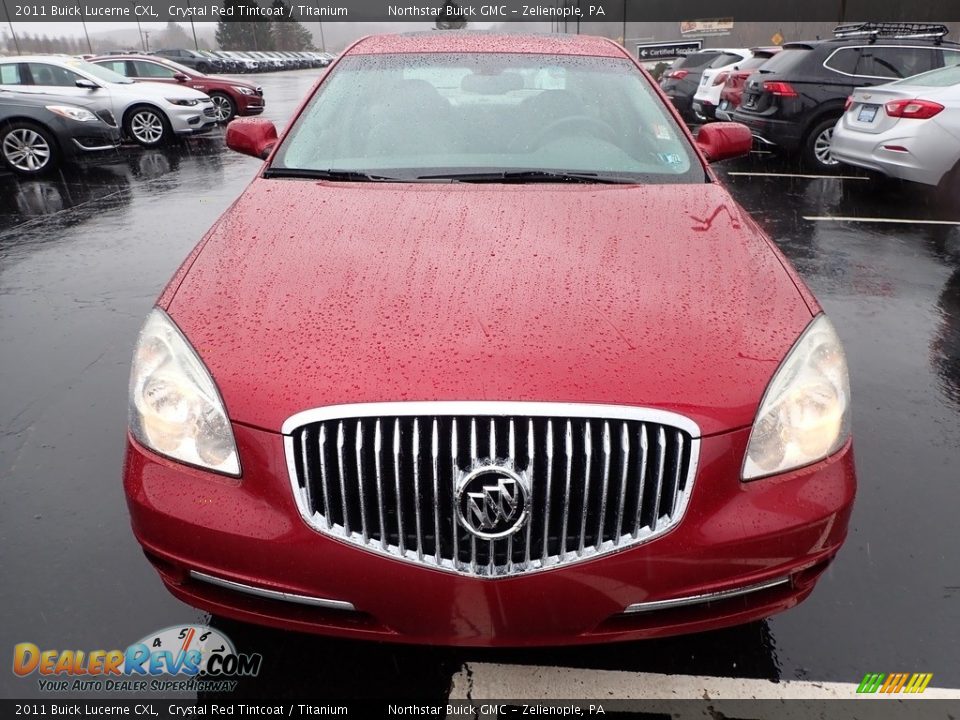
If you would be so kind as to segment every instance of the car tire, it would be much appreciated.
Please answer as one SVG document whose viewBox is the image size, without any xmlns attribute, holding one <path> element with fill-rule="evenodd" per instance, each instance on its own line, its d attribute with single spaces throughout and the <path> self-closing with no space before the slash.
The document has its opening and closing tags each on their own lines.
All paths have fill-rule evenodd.
<svg viewBox="0 0 960 720">
<path fill-rule="evenodd" d="M 58 167 L 60 159 L 60 151 L 53 134 L 41 125 L 25 121 L 18 121 L 4 125 L 0 131 L 0 153 L 4 164 L 16 174 L 29 177 L 40 176 Z"/>
<path fill-rule="evenodd" d="M 214 108 L 218 123 L 226 124 L 236 116 L 236 103 L 227 94 L 220 92 L 211 92 L 209 95 L 213 102 Z"/>
<path fill-rule="evenodd" d="M 203 74 L 209 74 L 210 67 L 206 62 L 201 62 L 196 67 L 197 71 Z"/>
<path fill-rule="evenodd" d="M 840 166 L 839 161 L 833 159 L 829 149 L 834 127 L 838 121 L 839 117 L 831 117 L 816 123 L 804 139 L 802 151 L 802 158 L 805 165 L 809 168 L 824 172 L 835 172 Z"/>
<path fill-rule="evenodd" d="M 142 105 L 131 108 L 125 115 L 123 125 L 125 134 L 135 142 L 144 147 L 158 147 L 170 139 L 172 132 L 168 121 L 163 112 L 153 106 Z"/>
</svg>

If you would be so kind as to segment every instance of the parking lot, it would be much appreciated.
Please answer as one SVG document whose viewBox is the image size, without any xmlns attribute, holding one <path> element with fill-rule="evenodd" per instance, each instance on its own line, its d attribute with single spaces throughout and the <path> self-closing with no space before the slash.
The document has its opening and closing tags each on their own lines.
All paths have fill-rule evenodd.
<svg viewBox="0 0 960 720">
<path fill-rule="evenodd" d="M 4 638 L 58 648 L 121 647 L 153 630 L 184 622 L 209 622 L 225 630 L 238 646 L 265 655 L 261 676 L 244 680 L 235 697 L 368 695 L 444 698 L 465 663 L 496 663 L 766 679 L 857 683 L 867 671 L 932 671 L 934 688 L 960 688 L 960 570 L 953 553 L 960 539 L 956 513 L 960 427 L 960 205 L 937 205 L 929 192 L 899 184 L 880 184 L 856 172 L 813 177 L 767 153 L 717 166 L 736 196 L 795 265 L 830 315 L 846 347 L 852 384 L 859 489 L 849 540 L 809 600 L 793 610 L 762 623 L 700 635 L 612 646 L 531 651 L 478 651 L 372 645 L 284 633 L 208 617 L 170 597 L 132 537 L 120 481 L 131 348 L 143 318 L 178 264 L 257 171 L 258 161 L 227 151 L 221 131 L 161 150 L 128 149 L 119 160 L 28 182 L 0 173 L 0 536 L 6 581 L 0 588 Z M 267 117 L 283 126 L 320 71 L 306 70 L 249 77 L 264 88 Z M 36 684 L 0 672 L 0 686 L 7 698 L 38 695 Z M 724 213 L 690 223 L 732 223 L 735 219 Z"/>
</svg>

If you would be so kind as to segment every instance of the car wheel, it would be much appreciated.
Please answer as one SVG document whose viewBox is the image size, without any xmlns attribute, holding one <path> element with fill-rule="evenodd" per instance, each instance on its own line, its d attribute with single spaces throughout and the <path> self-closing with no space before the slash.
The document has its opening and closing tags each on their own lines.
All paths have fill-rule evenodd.
<svg viewBox="0 0 960 720">
<path fill-rule="evenodd" d="M 15 173 L 28 176 L 38 176 L 51 170 L 57 166 L 59 158 L 59 150 L 51 133 L 39 125 L 27 122 L 14 122 L 3 127 L 0 131 L 0 152 L 4 161 Z"/>
<path fill-rule="evenodd" d="M 132 109 L 126 115 L 124 122 L 124 129 L 127 135 L 140 145 L 144 147 L 156 147 L 164 143 L 172 133 L 165 115 L 157 109 L 149 106 L 140 106 Z"/>
<path fill-rule="evenodd" d="M 819 122 L 808 134 L 805 140 L 803 150 L 803 159 L 808 167 L 824 171 L 835 170 L 840 164 L 838 160 L 834 159 L 831 153 L 831 144 L 834 128 L 838 118 L 831 118 Z"/>
<path fill-rule="evenodd" d="M 197 65 L 197 71 L 203 74 L 207 74 L 210 70 L 210 66 L 206 63 L 202 62 Z"/>
<path fill-rule="evenodd" d="M 210 97 L 213 102 L 216 118 L 219 123 L 228 123 L 236 114 L 236 106 L 232 99 L 226 94 L 218 92 L 211 92 Z"/>
</svg>

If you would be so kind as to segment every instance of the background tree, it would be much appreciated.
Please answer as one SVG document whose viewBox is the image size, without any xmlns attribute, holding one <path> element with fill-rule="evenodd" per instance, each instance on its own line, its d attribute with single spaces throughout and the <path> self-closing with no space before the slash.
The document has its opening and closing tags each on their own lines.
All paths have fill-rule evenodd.
<svg viewBox="0 0 960 720">
<path fill-rule="evenodd" d="M 314 49 L 312 42 L 312 35 L 301 23 L 291 20 L 276 20 L 272 22 L 275 41 L 275 49 L 280 50 L 297 51 Z M 283 12 L 283 17 L 287 16 L 288 10 L 283 0 L 274 0 L 272 7 Z"/>
<path fill-rule="evenodd" d="M 254 50 L 267 51 L 275 49 L 274 23 L 261 21 L 245 22 L 237 20 L 243 17 L 240 13 L 239 7 L 256 7 L 257 3 L 252 0 L 225 0 L 224 8 L 234 7 L 233 19 L 225 18 L 218 21 L 215 35 L 217 44 L 220 49 L 245 51 Z"/>
<path fill-rule="evenodd" d="M 157 49 L 170 49 L 193 48 L 193 42 L 185 30 L 177 23 L 171 21 L 167 23 L 166 27 L 159 35 L 156 42 Z"/>
</svg>

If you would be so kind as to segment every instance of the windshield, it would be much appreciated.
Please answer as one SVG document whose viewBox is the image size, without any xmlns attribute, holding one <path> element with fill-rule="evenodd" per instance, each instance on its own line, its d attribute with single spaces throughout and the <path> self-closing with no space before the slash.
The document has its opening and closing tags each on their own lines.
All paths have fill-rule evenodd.
<svg viewBox="0 0 960 720">
<path fill-rule="evenodd" d="M 65 63 L 72 68 L 83 71 L 104 81 L 109 83 L 128 84 L 132 83 L 132 80 L 109 69 L 95 64 L 77 60 L 70 60 Z"/>
<path fill-rule="evenodd" d="M 536 171 L 542 174 L 573 173 L 596 176 L 596 181 L 651 182 L 704 182 L 707 178 L 692 148 L 642 74 L 627 59 L 523 54 L 445 54 L 349 55 L 330 73 L 289 133 L 269 170 L 342 171 L 373 174 L 392 179 L 467 179 L 461 176 Z"/>
</svg>

